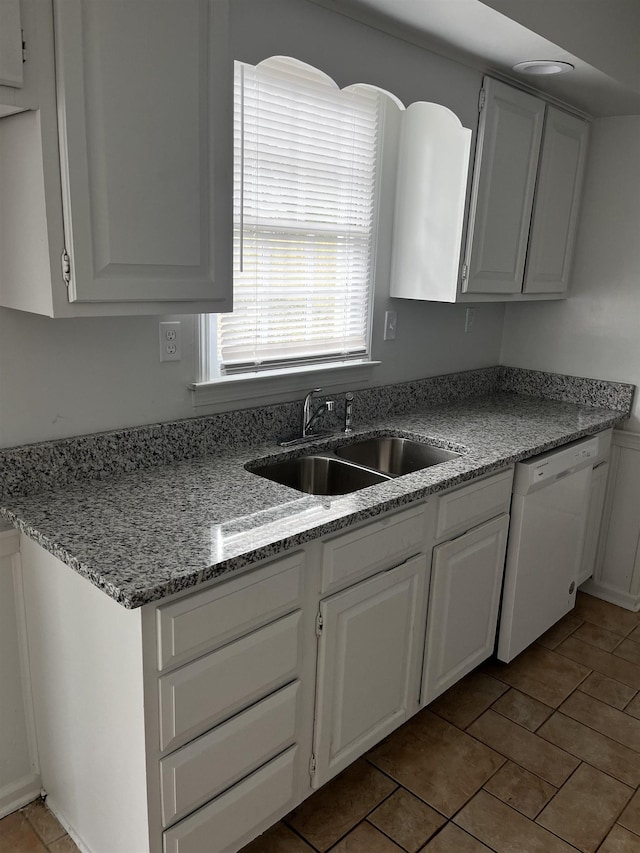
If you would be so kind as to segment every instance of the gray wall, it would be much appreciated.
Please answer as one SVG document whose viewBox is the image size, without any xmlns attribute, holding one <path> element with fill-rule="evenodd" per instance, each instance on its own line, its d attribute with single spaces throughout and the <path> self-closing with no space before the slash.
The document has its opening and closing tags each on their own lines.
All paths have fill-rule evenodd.
<svg viewBox="0 0 640 853">
<path fill-rule="evenodd" d="M 111 318 L 54 320 L 0 308 L 0 446 L 4 446 L 194 415 L 187 384 L 195 378 L 195 323 L 190 319 L 184 323 L 184 359 L 179 363 L 158 363 L 157 318 Z M 479 73 L 302 0 L 234 0 L 232 7 L 232 49 L 233 57 L 254 63 L 272 54 L 289 54 L 322 68 L 342 86 L 355 82 L 370 82 L 392 92 L 407 104 L 416 100 L 430 100 L 448 105 L 468 128 L 476 129 Z M 384 276 L 379 277 L 374 324 L 373 357 L 383 361 L 372 382 L 382 384 L 446 372 L 492 365 L 498 362 L 504 308 L 500 305 L 479 306 L 473 332 L 464 335 L 464 307 L 390 300 Z M 398 310 L 398 336 L 394 342 L 382 342 L 382 320 L 387 306 Z"/>
<path fill-rule="evenodd" d="M 502 353 L 502 364 L 640 384 L 640 116 L 599 119 L 593 123 L 585 190 L 569 300 L 560 304 L 544 303 L 512 305 L 506 309 Z M 626 428 L 640 432 L 640 401 L 636 392 L 634 413 Z"/>
</svg>

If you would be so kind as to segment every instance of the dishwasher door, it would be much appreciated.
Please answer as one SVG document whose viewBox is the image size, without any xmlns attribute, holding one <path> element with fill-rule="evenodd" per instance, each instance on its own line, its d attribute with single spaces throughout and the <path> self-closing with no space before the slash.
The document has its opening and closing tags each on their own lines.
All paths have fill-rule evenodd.
<svg viewBox="0 0 640 853">
<path fill-rule="evenodd" d="M 591 464 L 560 474 L 526 494 L 513 494 L 497 652 L 498 660 L 509 662 L 574 607 L 579 569 L 584 541 L 589 489 L 592 472 Z"/>
</svg>

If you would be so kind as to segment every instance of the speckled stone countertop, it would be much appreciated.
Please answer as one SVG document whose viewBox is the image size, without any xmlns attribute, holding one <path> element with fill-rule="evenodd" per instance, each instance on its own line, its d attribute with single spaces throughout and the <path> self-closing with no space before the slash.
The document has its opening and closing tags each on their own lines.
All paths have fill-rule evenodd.
<svg viewBox="0 0 640 853">
<path fill-rule="evenodd" d="M 318 442 L 312 448 L 325 449 L 370 433 L 389 433 L 417 438 L 462 452 L 459 458 L 343 496 L 312 497 L 253 474 L 243 466 L 260 458 L 284 458 L 309 452 L 310 445 L 284 451 L 274 443 L 232 448 L 204 457 L 72 484 L 59 489 L 4 499 L 1 515 L 122 605 L 132 609 L 203 582 L 235 572 L 254 562 L 363 520 L 598 431 L 620 424 L 627 412 L 499 392 L 483 398 L 419 407 L 411 413 L 356 423 L 356 432 L 348 439 L 338 437 Z"/>
</svg>

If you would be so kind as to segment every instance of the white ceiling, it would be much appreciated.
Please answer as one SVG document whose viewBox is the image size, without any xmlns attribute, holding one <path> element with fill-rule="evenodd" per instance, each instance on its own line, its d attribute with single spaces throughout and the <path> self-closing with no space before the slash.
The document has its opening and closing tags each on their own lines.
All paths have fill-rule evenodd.
<svg viewBox="0 0 640 853">
<path fill-rule="evenodd" d="M 340 13 L 363 21 L 407 40 L 452 57 L 484 71 L 517 80 L 593 116 L 640 114 L 640 0 L 314 0 Z M 514 63 L 528 59 L 559 59 L 575 65 L 575 71 L 566 75 L 531 78 L 511 70 Z"/>
</svg>

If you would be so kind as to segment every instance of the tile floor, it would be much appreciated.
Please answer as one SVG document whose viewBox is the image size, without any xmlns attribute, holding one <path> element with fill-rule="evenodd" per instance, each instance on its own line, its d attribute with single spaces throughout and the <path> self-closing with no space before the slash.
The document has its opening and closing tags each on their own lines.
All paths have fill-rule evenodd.
<svg viewBox="0 0 640 853">
<path fill-rule="evenodd" d="M 22 809 L 0 820 L 0 853 L 78 853 L 78 849 L 54 816 L 46 807 L 42 800 L 37 800 Z"/>
<path fill-rule="evenodd" d="M 508 666 L 491 661 L 460 682 L 242 851 L 246 853 L 481 853 L 640 853 L 640 616 L 580 593 L 575 610 Z M 40 801 L 0 821 L 0 853 L 76 853 L 75 846 Z"/>
<path fill-rule="evenodd" d="M 508 666 L 491 661 L 460 682 L 241 852 L 246 853 L 371 853 L 551 853 L 640 853 L 640 616 L 580 593 L 575 609 Z"/>
</svg>

